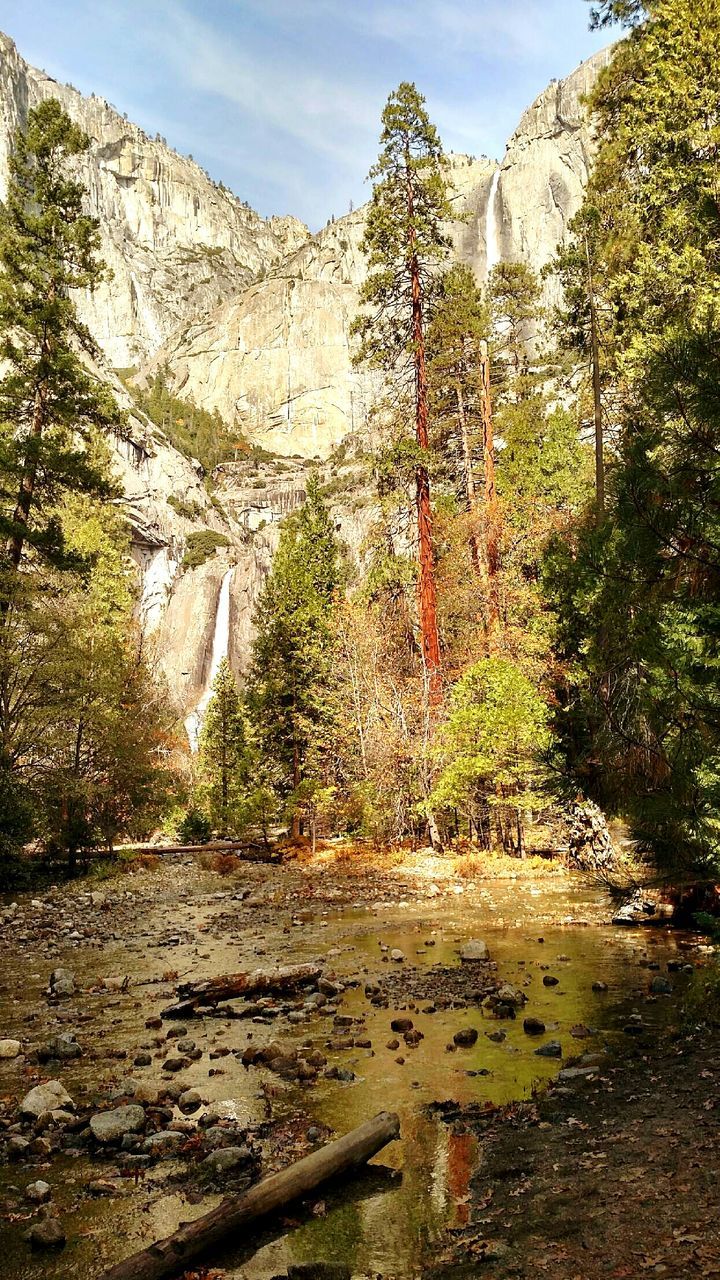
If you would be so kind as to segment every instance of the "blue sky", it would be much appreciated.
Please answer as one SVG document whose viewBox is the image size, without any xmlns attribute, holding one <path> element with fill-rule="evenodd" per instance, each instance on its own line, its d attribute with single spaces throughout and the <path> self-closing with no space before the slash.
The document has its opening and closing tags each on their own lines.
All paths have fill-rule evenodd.
<svg viewBox="0 0 720 1280">
<path fill-rule="evenodd" d="M 263 215 L 293 213 L 315 228 L 368 198 L 365 176 L 376 155 L 380 113 L 390 91 L 404 78 L 417 82 L 447 149 L 499 157 L 523 110 L 553 77 L 562 78 L 609 38 L 588 30 L 588 5 L 581 0 L 104 0 L 0 0 L 0 28 L 15 39 L 23 56 L 61 81 L 70 81 L 84 93 L 97 92 L 152 134 L 159 132 L 178 150 L 191 155 Z"/>
</svg>

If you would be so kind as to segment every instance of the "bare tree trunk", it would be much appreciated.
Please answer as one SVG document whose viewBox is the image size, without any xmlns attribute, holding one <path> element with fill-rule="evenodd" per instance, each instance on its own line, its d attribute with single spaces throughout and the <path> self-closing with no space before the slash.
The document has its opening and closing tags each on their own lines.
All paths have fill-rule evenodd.
<svg viewBox="0 0 720 1280">
<path fill-rule="evenodd" d="M 164 1280 L 188 1270 L 192 1261 L 230 1236 L 234 1239 L 260 1218 L 278 1210 L 312 1191 L 323 1182 L 360 1167 L 385 1146 L 399 1136 L 399 1120 L 396 1114 L 382 1112 L 356 1129 L 302 1159 L 288 1168 L 265 1179 L 241 1196 L 227 1197 L 214 1209 L 194 1221 L 182 1223 L 175 1233 L 117 1264 L 104 1274 L 101 1280 Z"/>
<path fill-rule="evenodd" d="M 30 512 L 36 484 L 39 450 L 45 423 L 45 402 L 43 389 L 38 387 L 35 394 L 32 423 L 23 472 L 12 519 L 16 529 L 9 537 L 6 544 L 6 555 L 9 563 L 17 569 L 20 563 L 29 522 Z"/>
</svg>

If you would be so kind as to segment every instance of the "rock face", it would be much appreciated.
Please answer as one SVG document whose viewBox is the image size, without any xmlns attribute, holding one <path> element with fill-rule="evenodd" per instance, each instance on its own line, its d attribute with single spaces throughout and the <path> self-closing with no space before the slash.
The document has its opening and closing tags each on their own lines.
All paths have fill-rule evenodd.
<svg viewBox="0 0 720 1280">
<path fill-rule="evenodd" d="M 265 220 L 223 187 L 214 184 L 192 159 L 176 154 L 158 137 L 150 138 L 99 96 L 84 97 L 70 85 L 62 85 L 24 62 L 11 39 L 0 34 L 0 198 L 5 196 L 9 142 L 13 131 L 37 102 L 53 96 L 92 139 L 90 152 L 80 166 L 80 177 L 88 189 L 90 210 L 101 221 L 104 257 L 114 278 L 78 300 L 82 316 L 114 367 L 134 366 L 155 351 L 174 328 L 202 314 L 236 292 L 309 235 L 304 225 L 292 217 Z"/>
<path fill-rule="evenodd" d="M 367 270 L 361 248 L 365 217 L 364 207 L 329 225 L 271 270 L 268 277 L 184 331 L 177 331 L 159 351 L 147 373 L 168 365 L 174 390 L 231 420 L 239 418 L 248 437 L 277 453 L 327 457 L 345 436 L 361 434 L 367 429 L 368 412 L 381 387 L 377 375 L 353 367 L 349 326 L 358 309 L 358 290 Z M 462 219 L 449 227 L 455 260 L 467 263 L 481 283 L 500 260 L 526 262 L 538 273 L 554 254 L 580 204 L 591 161 L 592 139 L 581 100 L 610 56 L 607 50 L 586 61 L 566 80 L 553 82 L 526 112 L 509 143 L 501 165 L 482 157 L 451 156 L 450 170 L 454 204 Z M 551 281 L 545 285 L 545 303 L 557 302 L 557 286 Z"/>
<path fill-rule="evenodd" d="M 0 199 L 5 195 L 10 138 L 31 107 L 52 95 L 91 137 L 90 151 L 79 163 L 79 176 L 88 190 L 88 209 L 101 221 L 103 255 L 114 276 L 90 294 L 78 295 L 78 310 L 105 354 L 95 371 L 109 383 L 128 416 L 128 438 L 112 442 L 140 580 L 139 619 L 180 711 L 192 714 L 207 692 L 218 642 L 217 620 L 226 628 L 225 649 L 237 673 L 247 666 L 254 608 L 276 544 L 278 521 L 304 500 L 304 458 L 325 458 L 345 439 L 364 439 L 369 409 L 380 387 L 377 375 L 353 368 L 350 329 L 366 268 L 361 248 L 365 210 L 330 223 L 315 237 L 294 217 L 264 219 L 185 157 L 128 121 L 103 99 L 60 84 L 24 62 L 11 39 L 0 34 Z M 481 282 L 499 258 L 524 260 L 538 270 L 549 259 L 580 201 L 593 147 L 580 101 L 609 55 L 600 54 L 545 91 L 524 115 L 500 165 L 486 158 L 450 157 L 455 206 L 465 218 L 451 227 L 454 257 L 469 264 Z M 255 471 L 231 464 L 218 470 L 213 503 L 200 464 L 180 453 L 137 409 L 113 370 L 135 368 L 140 381 L 168 364 L 172 390 L 240 426 L 250 439 L 285 457 Z M 375 508 L 361 488 L 331 499 L 340 532 L 358 557 Z M 197 568 L 182 566 L 189 536 L 208 529 L 223 537 L 225 544 Z M 229 609 L 221 611 L 222 584 L 230 569 Z"/>
</svg>

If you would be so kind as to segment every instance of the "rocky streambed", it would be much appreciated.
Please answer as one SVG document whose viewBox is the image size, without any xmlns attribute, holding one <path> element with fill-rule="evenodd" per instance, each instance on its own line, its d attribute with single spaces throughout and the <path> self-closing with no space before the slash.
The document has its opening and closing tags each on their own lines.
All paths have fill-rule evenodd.
<svg viewBox="0 0 720 1280">
<path fill-rule="evenodd" d="M 513 880 L 464 880 L 425 860 L 382 873 L 352 865 L 243 866 L 223 877 L 175 857 L 160 868 L 96 885 L 66 886 L 1 906 L 3 958 L 0 1004 L 0 1132 L 3 1274 L 13 1277 L 96 1277 L 114 1261 L 213 1207 L 224 1193 L 240 1190 L 385 1108 L 400 1111 L 403 1135 L 359 1179 L 323 1190 L 244 1249 L 236 1243 L 214 1262 L 229 1278 L 308 1274 L 322 1261 L 339 1275 L 399 1277 L 422 1275 L 429 1256 L 468 1222 L 482 1161 L 481 1143 L 474 1126 L 456 1122 L 466 1107 L 481 1113 L 528 1099 L 544 1080 L 567 1092 L 593 1080 L 628 1046 L 641 1047 L 674 1010 L 676 997 L 698 957 L 696 939 L 662 930 L 622 931 L 610 926 L 611 904 L 602 892 L 566 875 L 521 871 Z M 318 972 L 292 993 L 235 999 L 176 1018 L 163 1017 L 185 983 L 220 975 L 303 963 Z"/>
</svg>

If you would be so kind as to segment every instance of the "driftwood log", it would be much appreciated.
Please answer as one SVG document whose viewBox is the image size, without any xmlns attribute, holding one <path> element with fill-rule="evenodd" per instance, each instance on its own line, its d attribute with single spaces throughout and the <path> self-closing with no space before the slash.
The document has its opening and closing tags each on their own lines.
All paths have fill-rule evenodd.
<svg viewBox="0 0 720 1280">
<path fill-rule="evenodd" d="M 232 999 L 290 993 L 307 984 L 316 982 L 322 972 L 321 966 L 310 963 L 283 967 L 272 970 L 258 970 L 221 976 L 198 982 L 179 984 L 178 989 L 179 1003 L 169 1006 L 161 1011 L 161 1017 L 168 1019 L 189 1017 L 194 1014 L 197 1006 L 215 1006 L 222 1001 Z"/>
<path fill-rule="evenodd" d="M 225 1198 L 217 1208 L 190 1223 L 183 1223 L 175 1233 L 122 1261 L 103 1274 L 102 1280 L 165 1280 L 185 1270 L 199 1256 L 258 1220 L 312 1191 L 328 1179 L 347 1173 L 361 1166 L 386 1145 L 399 1136 L 399 1120 L 397 1114 L 382 1112 L 354 1130 L 305 1157 L 288 1168 L 265 1179 L 241 1196 Z"/>
</svg>

